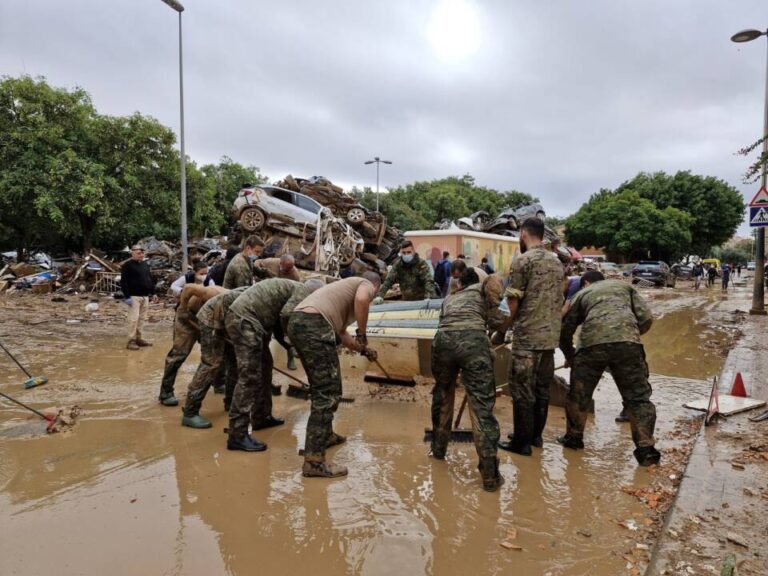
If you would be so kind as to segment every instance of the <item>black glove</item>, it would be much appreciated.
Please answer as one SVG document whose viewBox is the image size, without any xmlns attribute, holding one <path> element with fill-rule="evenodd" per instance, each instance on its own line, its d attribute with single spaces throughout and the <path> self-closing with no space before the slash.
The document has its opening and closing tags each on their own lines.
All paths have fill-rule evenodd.
<svg viewBox="0 0 768 576">
<path fill-rule="evenodd" d="M 358 331 L 356 333 L 355 339 L 357 344 L 363 348 L 366 348 L 368 344 L 367 337 L 365 333 L 360 333 L 362 332 Z"/>
<path fill-rule="evenodd" d="M 366 347 L 361 350 L 361 354 L 365 356 L 369 361 L 373 362 L 377 360 L 378 356 L 377 352 L 373 349 Z"/>
</svg>

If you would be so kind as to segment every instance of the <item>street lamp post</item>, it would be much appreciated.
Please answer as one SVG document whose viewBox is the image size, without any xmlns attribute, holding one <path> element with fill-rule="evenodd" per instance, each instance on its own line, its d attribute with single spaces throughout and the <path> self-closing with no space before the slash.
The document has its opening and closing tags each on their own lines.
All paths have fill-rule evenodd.
<svg viewBox="0 0 768 576">
<path fill-rule="evenodd" d="M 365 165 L 376 164 L 376 211 L 379 212 L 379 168 L 380 164 L 384 164 L 391 165 L 393 162 L 386 160 L 381 160 L 378 156 L 371 160 L 364 162 Z"/>
<path fill-rule="evenodd" d="M 181 232 L 182 254 L 182 273 L 186 273 L 188 266 L 188 246 L 187 213 L 186 174 L 186 164 L 184 130 L 184 107 L 183 84 L 183 62 L 182 39 L 182 13 L 184 9 L 183 5 L 176 0 L 161 0 L 178 13 L 179 27 L 179 75 L 180 97 L 180 176 L 181 198 Z"/>
<path fill-rule="evenodd" d="M 753 299 L 750 314 L 757 315 L 765 315 L 764 291 L 765 285 L 764 277 L 765 267 L 765 228 L 758 226 L 756 235 L 755 262 L 755 279 L 753 285 Z M 761 188 L 765 188 L 767 176 L 766 155 L 768 151 L 768 58 L 766 64 L 766 79 L 763 136 L 763 162 L 761 174 Z M 734 34 L 731 38 L 732 42 L 741 43 L 748 42 L 763 36 L 768 37 L 768 30 L 764 31 L 749 29 Z"/>
</svg>

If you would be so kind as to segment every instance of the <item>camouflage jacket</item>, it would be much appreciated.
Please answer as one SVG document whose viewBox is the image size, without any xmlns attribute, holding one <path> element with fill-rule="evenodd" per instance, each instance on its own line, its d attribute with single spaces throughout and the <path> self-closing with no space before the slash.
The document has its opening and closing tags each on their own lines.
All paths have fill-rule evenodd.
<svg viewBox="0 0 768 576">
<path fill-rule="evenodd" d="M 644 300 L 631 285 L 615 280 L 605 280 L 594 283 L 577 293 L 573 300 L 569 312 L 564 316 L 560 341 L 560 347 L 568 359 L 574 355 L 573 336 L 578 326 L 582 325 L 580 336 L 580 348 L 586 348 L 600 344 L 619 342 L 629 342 L 640 343 L 640 336 L 650 329 L 653 319 L 649 308 Z"/>
<path fill-rule="evenodd" d="M 251 286 L 253 283 L 253 266 L 249 258 L 240 252 L 230 261 L 225 273 L 223 287 L 229 289 L 233 289 L 245 286 Z"/>
<path fill-rule="evenodd" d="M 391 287 L 395 284 L 399 284 L 403 300 L 410 301 L 438 297 L 437 289 L 429 265 L 416 254 L 412 262 L 408 264 L 404 263 L 401 258 L 396 259 L 380 288 L 378 295 L 383 298 Z"/>
<path fill-rule="evenodd" d="M 234 314 L 243 318 L 258 322 L 266 331 L 272 331 L 277 327 L 284 307 L 292 297 L 296 296 L 294 306 L 310 293 L 305 285 L 291 280 L 283 279 L 267 279 L 260 282 L 244 291 L 229 308 L 228 314 Z"/>
<path fill-rule="evenodd" d="M 444 300 L 440 315 L 438 331 L 488 330 L 497 328 L 503 323 L 503 318 L 499 309 L 499 301 L 498 297 L 488 293 L 486 282 L 471 285 L 449 296 Z"/>
<path fill-rule="evenodd" d="M 513 328 L 513 347 L 529 350 L 553 350 L 558 346 L 560 333 L 560 315 L 563 302 L 563 287 L 564 269 L 557 257 L 542 246 L 531 249 L 514 260 L 511 265 L 508 286 L 504 297 L 519 299 L 519 305 Z"/>
</svg>

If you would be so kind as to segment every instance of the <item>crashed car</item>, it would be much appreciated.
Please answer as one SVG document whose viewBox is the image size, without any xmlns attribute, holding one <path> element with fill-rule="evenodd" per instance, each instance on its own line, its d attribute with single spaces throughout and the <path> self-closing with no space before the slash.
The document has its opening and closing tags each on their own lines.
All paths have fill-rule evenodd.
<svg viewBox="0 0 768 576">
<path fill-rule="evenodd" d="M 336 264 L 343 267 L 351 264 L 363 251 L 364 243 L 360 235 L 344 221 L 335 217 L 331 211 L 313 199 L 303 194 L 276 186 L 263 185 L 243 187 L 234 201 L 232 215 L 243 235 L 258 234 L 268 243 L 273 242 L 278 237 L 284 239 L 291 238 L 300 242 L 290 242 L 289 247 L 299 247 L 304 256 L 308 256 L 312 251 L 311 247 L 315 242 L 319 224 L 321 231 L 321 245 L 323 253 L 323 260 L 328 264 L 335 260 L 339 260 Z M 297 255 L 297 264 L 300 259 Z"/>
</svg>

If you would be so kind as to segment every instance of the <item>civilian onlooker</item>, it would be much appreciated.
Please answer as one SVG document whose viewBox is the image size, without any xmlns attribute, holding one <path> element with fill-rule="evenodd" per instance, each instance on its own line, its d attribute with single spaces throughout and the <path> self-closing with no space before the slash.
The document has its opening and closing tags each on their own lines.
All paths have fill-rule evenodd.
<svg viewBox="0 0 768 576">
<path fill-rule="evenodd" d="M 716 268 L 711 264 L 707 270 L 707 287 L 709 288 L 714 287 L 715 281 L 716 275 L 717 277 L 717 272 Z"/>
<path fill-rule="evenodd" d="M 700 262 L 693 265 L 692 274 L 694 281 L 694 290 L 700 290 L 701 281 L 704 271 L 703 267 Z"/>
<path fill-rule="evenodd" d="M 731 269 L 728 264 L 724 264 L 721 271 L 722 275 L 722 290 L 727 291 L 730 279 Z"/>
<path fill-rule="evenodd" d="M 142 329 L 147 317 L 149 300 L 156 301 L 154 280 L 152 278 L 148 264 L 144 260 L 144 249 L 139 245 L 134 245 L 131 250 L 131 259 L 125 262 L 121 269 L 121 287 L 126 303 L 130 308 L 128 315 L 128 342 L 126 348 L 130 350 L 137 350 L 141 347 L 151 346 L 152 344 L 142 338 Z"/>
<path fill-rule="evenodd" d="M 207 276 L 209 270 L 207 264 L 201 260 L 194 262 L 193 269 L 182 275 L 171 284 L 171 291 L 173 295 L 178 297 L 181 293 L 185 285 L 193 283 L 203 284 Z"/>
<path fill-rule="evenodd" d="M 480 266 L 488 275 L 496 273 L 494 268 L 490 263 L 487 257 L 483 257 L 481 260 L 481 264 Z"/>
<path fill-rule="evenodd" d="M 451 269 L 450 254 L 448 251 L 444 251 L 441 258 L 435 267 L 434 279 L 442 298 L 444 298 L 448 295 L 449 291 L 451 275 Z"/>
<path fill-rule="evenodd" d="M 740 278 L 741 277 L 742 265 L 743 264 L 739 263 L 736 268 L 737 272 L 737 276 Z"/>
<path fill-rule="evenodd" d="M 226 270 L 231 260 L 240 252 L 240 248 L 236 247 L 231 247 L 226 250 L 225 259 L 217 263 L 209 269 L 209 271 L 204 282 L 204 286 L 214 285 L 223 287 Z"/>
</svg>

